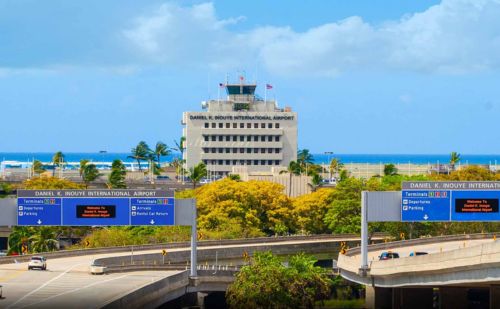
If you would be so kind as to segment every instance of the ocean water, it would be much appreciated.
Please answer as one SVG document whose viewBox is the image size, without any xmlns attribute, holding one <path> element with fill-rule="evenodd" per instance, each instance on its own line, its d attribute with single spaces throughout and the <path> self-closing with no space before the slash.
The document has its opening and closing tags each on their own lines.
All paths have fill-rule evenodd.
<svg viewBox="0 0 500 309">
<path fill-rule="evenodd" d="M 344 163 L 369 163 L 373 164 L 386 163 L 403 163 L 424 164 L 449 163 L 450 154 L 352 154 L 335 154 L 331 155 L 325 154 L 313 154 L 315 163 L 324 164 L 328 162 L 333 158 L 337 158 Z M 124 162 L 136 162 L 128 157 L 131 153 L 64 153 L 66 162 L 78 162 L 82 159 L 87 159 L 96 162 L 110 162 L 118 158 Z M 51 162 L 53 153 L 49 153 L 37 152 L 33 153 L 19 152 L 0 152 L 0 161 L 10 160 L 23 162 L 28 161 L 39 160 L 43 162 Z M 500 154 L 480 155 L 476 154 L 472 155 L 462 154 L 460 162 L 463 164 L 493 164 L 500 163 Z M 161 162 L 169 162 L 176 158 L 180 157 L 180 153 L 175 153 L 161 158 Z"/>
</svg>

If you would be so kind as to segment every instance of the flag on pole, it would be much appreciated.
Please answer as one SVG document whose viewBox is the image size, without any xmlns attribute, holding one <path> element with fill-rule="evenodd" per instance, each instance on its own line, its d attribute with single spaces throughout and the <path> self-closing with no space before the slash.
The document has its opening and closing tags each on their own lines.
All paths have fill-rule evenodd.
<svg viewBox="0 0 500 309">
<path fill-rule="evenodd" d="M 219 83 L 219 87 L 222 88 L 226 87 L 225 86 L 223 83 Z"/>
<path fill-rule="evenodd" d="M 266 84 L 266 89 L 267 89 L 270 90 L 268 89 L 273 89 L 273 86 L 270 84 Z"/>
<path fill-rule="evenodd" d="M 241 76 L 239 77 L 241 82 L 242 81 L 244 80 L 244 76 Z"/>
</svg>

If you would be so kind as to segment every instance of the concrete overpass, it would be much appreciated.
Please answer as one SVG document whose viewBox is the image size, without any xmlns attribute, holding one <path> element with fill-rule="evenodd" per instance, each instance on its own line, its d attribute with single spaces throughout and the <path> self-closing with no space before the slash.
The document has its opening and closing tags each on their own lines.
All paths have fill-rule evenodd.
<svg viewBox="0 0 500 309">
<path fill-rule="evenodd" d="M 368 252 L 369 264 L 368 272 L 360 268 L 361 257 L 359 248 L 351 249 L 344 255 L 339 256 L 337 265 L 343 277 L 347 279 L 367 286 L 367 307 L 372 308 L 472 308 L 500 308 L 500 243 L 493 234 L 478 234 L 440 237 L 371 245 Z M 377 260 L 380 253 L 389 250 L 400 253 L 400 258 L 382 261 Z M 409 257 L 410 251 L 422 251 L 430 253 L 425 255 Z"/>
<path fill-rule="evenodd" d="M 114 308 L 139 308 L 154 308 L 165 302 L 190 292 L 217 291 L 224 290 L 231 281 L 237 267 L 235 262 L 224 269 L 212 269 L 200 272 L 198 278 L 189 278 L 186 263 L 189 259 L 189 247 L 186 242 L 182 248 L 165 245 L 145 246 L 146 250 L 137 251 L 137 246 L 132 256 L 130 248 L 118 248 L 124 251 L 107 253 L 117 248 L 105 248 L 74 252 L 53 253 L 48 260 L 48 271 L 27 271 L 27 257 L 5 257 L 0 259 L 0 283 L 3 287 L 4 298 L 0 300 L 0 307 L 5 308 L 97 308 L 101 307 Z M 200 243 L 198 250 L 198 261 L 202 270 L 204 262 L 219 260 L 236 259 L 242 260 L 242 253 L 246 251 L 251 254 L 255 251 L 271 250 L 277 254 L 290 254 L 303 251 L 331 256 L 336 255 L 340 248 L 340 244 L 343 240 L 352 246 L 359 244 L 359 237 L 350 236 L 342 237 L 331 235 L 309 236 L 252 239 L 248 240 L 209 241 Z M 111 269 L 103 276 L 89 274 L 89 265 L 95 260 Z M 164 265 L 161 247 L 167 248 L 168 254 Z M 375 239 L 381 240 L 382 236 Z"/>
</svg>

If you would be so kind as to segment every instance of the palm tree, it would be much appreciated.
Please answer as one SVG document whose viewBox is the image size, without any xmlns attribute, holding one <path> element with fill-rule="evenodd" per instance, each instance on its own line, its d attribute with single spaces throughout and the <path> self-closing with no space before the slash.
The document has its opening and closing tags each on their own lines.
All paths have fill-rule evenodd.
<svg viewBox="0 0 500 309">
<path fill-rule="evenodd" d="M 117 159 L 112 162 L 111 172 L 108 177 L 108 187 L 111 189 L 118 189 L 125 188 L 127 187 L 125 181 L 126 172 L 126 168 L 122 162 L 122 161 Z"/>
<path fill-rule="evenodd" d="M 59 151 L 55 153 L 52 159 L 52 162 L 54 166 L 53 173 L 53 177 L 55 174 L 55 168 L 56 166 L 60 168 L 62 168 L 65 156 L 64 155 L 61 151 Z"/>
<path fill-rule="evenodd" d="M 28 245 L 29 243 L 29 238 L 32 234 L 32 229 L 31 227 L 19 226 L 14 226 L 12 232 L 9 237 L 8 241 L 9 247 L 8 254 L 18 253 L 19 255 L 22 251 L 22 245 Z"/>
<path fill-rule="evenodd" d="M 341 169 L 345 166 L 344 165 L 339 159 L 335 158 L 333 158 L 330 163 L 329 167 L 330 179 L 333 174 L 334 176 L 335 177 L 336 177 L 340 169 Z"/>
<path fill-rule="evenodd" d="M 299 164 L 301 171 L 302 172 L 306 170 L 306 166 L 314 163 L 314 159 L 312 153 L 311 155 L 308 149 L 301 149 L 303 150 L 299 150 L 297 154 L 297 161 L 295 161 Z"/>
<path fill-rule="evenodd" d="M 95 164 L 86 164 L 84 167 L 82 174 L 82 178 L 85 184 L 86 188 L 88 188 L 88 184 L 93 181 L 95 180 L 101 175 L 98 170 Z"/>
<path fill-rule="evenodd" d="M 455 169 L 455 165 L 459 162 L 461 158 L 460 159 L 460 154 L 456 152 L 451 152 L 450 157 L 450 168 L 453 172 Z"/>
<path fill-rule="evenodd" d="M 281 171 L 280 174 L 287 173 L 289 174 L 289 189 L 288 196 L 291 196 L 292 188 L 292 179 L 293 175 L 300 175 L 301 171 L 301 167 L 299 163 L 295 161 L 290 161 L 290 162 L 286 170 Z"/>
<path fill-rule="evenodd" d="M 309 186 L 313 192 L 317 190 L 322 184 L 322 178 L 318 173 L 314 173 L 312 176 L 311 183 L 308 183 Z"/>
<path fill-rule="evenodd" d="M 43 227 L 39 227 L 34 231 L 37 232 L 29 238 L 31 242 L 32 250 L 34 252 L 43 252 L 54 251 L 57 247 L 57 241 L 55 238 L 56 236 L 53 228 L 49 227 L 41 226 Z"/>
<path fill-rule="evenodd" d="M 91 161 L 86 159 L 82 159 L 80 160 L 79 169 L 79 173 L 80 177 L 82 177 L 83 180 L 83 174 L 85 167 L 85 166 Z"/>
<path fill-rule="evenodd" d="M 206 167 L 204 163 L 200 162 L 200 163 L 189 169 L 189 177 L 191 180 L 193 184 L 193 189 L 196 188 L 196 184 L 204 177 L 206 177 L 207 173 L 207 171 Z"/>
<path fill-rule="evenodd" d="M 161 162 L 160 160 L 161 156 L 166 156 L 170 155 L 171 152 L 168 146 L 164 143 L 160 141 L 158 142 L 157 142 L 155 147 L 154 154 L 155 154 L 157 163 L 161 166 Z"/>
<path fill-rule="evenodd" d="M 171 166 L 175 168 L 175 170 L 177 178 L 184 172 L 184 168 L 183 168 L 185 161 L 185 160 L 177 158 L 175 158 L 170 164 Z"/>
<path fill-rule="evenodd" d="M 176 146 L 177 147 L 172 149 L 175 150 L 176 150 L 180 152 L 181 154 L 181 158 L 183 158 L 183 155 L 185 148 L 186 137 L 184 136 L 182 136 L 178 142 L 174 140 L 174 142 Z"/>
<path fill-rule="evenodd" d="M 140 141 L 136 147 L 131 149 L 131 151 L 132 155 L 127 157 L 137 160 L 138 164 L 139 170 L 142 171 L 141 162 L 143 160 L 147 160 L 148 156 L 151 152 L 150 148 L 149 147 L 146 142 L 142 141 Z"/>
<path fill-rule="evenodd" d="M 45 169 L 42 162 L 38 160 L 34 160 L 33 163 L 32 168 L 34 173 L 36 174 L 40 174 L 44 172 L 45 170 Z"/>
</svg>

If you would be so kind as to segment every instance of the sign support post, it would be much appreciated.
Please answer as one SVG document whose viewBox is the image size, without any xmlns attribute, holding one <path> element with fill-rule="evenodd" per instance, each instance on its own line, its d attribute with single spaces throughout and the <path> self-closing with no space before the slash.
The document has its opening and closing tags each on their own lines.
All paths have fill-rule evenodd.
<svg viewBox="0 0 500 309">
<path fill-rule="evenodd" d="M 192 226 L 191 237 L 191 263 L 190 276 L 193 278 L 197 277 L 197 224 L 196 219 L 197 221 L 197 215 L 196 202 L 193 198 L 193 200 L 191 200 L 192 206 L 192 223 L 191 228 Z"/>
<path fill-rule="evenodd" d="M 368 214 L 367 207 L 368 201 L 367 199 L 368 195 L 366 191 L 362 191 L 361 194 L 361 266 L 359 270 L 360 276 L 366 276 L 369 269 L 368 264 L 368 220 L 367 216 Z"/>
</svg>

